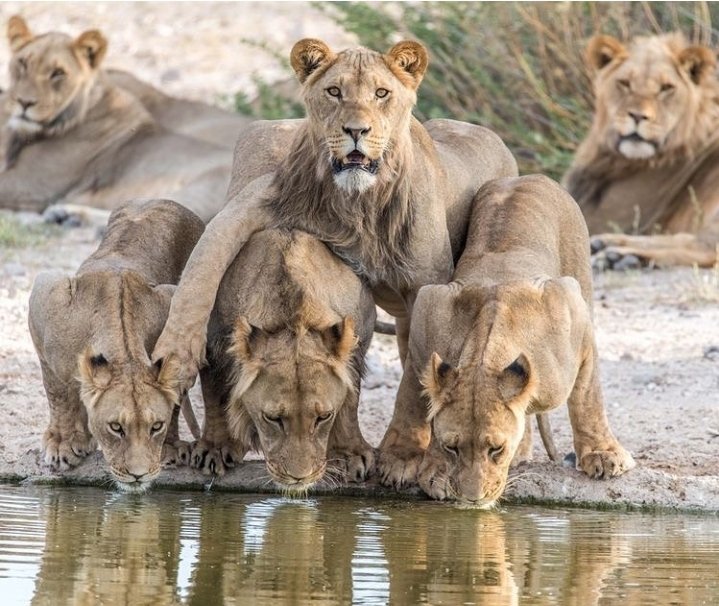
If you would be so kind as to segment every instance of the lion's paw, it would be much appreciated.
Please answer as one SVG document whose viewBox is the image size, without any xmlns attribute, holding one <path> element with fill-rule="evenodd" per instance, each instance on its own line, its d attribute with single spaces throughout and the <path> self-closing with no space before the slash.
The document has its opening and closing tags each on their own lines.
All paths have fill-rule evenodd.
<svg viewBox="0 0 719 606">
<path fill-rule="evenodd" d="M 183 440 L 179 440 L 172 443 L 167 442 L 163 444 L 162 461 L 163 467 L 184 466 L 189 465 L 192 448 L 191 444 Z"/>
<path fill-rule="evenodd" d="M 205 440 L 199 440 L 193 445 L 190 457 L 190 462 L 191 466 L 197 468 L 207 475 L 217 475 L 221 476 L 241 462 L 243 458 L 242 453 L 236 448 L 230 444 L 217 445 Z"/>
<path fill-rule="evenodd" d="M 364 481 L 371 475 L 375 465 L 375 453 L 372 447 L 365 443 L 354 448 L 338 450 L 334 450 L 328 453 L 328 462 L 330 468 L 340 472 L 346 481 L 359 483 Z"/>
<path fill-rule="evenodd" d="M 404 447 L 396 444 L 388 448 L 380 450 L 378 465 L 378 473 L 382 484 L 389 487 L 400 488 L 411 485 L 416 483 L 418 470 L 425 452 L 417 447 Z"/>
<path fill-rule="evenodd" d="M 630 454 L 620 446 L 607 450 L 595 450 L 584 454 L 579 461 L 578 468 L 585 473 L 591 478 L 596 479 L 608 479 L 622 474 L 630 470 L 637 465 Z"/>
<path fill-rule="evenodd" d="M 421 489 L 429 496 L 433 499 L 439 500 L 443 500 L 451 498 L 453 493 L 447 467 L 445 463 L 426 453 L 420 465 L 417 477 L 417 481 Z"/>
<path fill-rule="evenodd" d="M 96 444 L 91 435 L 83 432 L 74 431 L 67 436 L 62 436 L 60 431 L 50 428 L 45 433 L 43 440 L 44 462 L 54 470 L 65 471 L 76 466 L 96 448 Z"/>
</svg>

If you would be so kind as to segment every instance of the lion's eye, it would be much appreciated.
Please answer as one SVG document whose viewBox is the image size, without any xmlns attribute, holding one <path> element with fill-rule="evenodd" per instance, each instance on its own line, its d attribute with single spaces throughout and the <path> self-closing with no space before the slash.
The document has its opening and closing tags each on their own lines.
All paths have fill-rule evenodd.
<svg viewBox="0 0 719 606">
<path fill-rule="evenodd" d="M 327 413 L 320 415 L 317 416 L 315 423 L 315 427 L 317 427 L 322 424 L 322 423 L 331 419 L 333 415 L 332 411 Z"/>
<path fill-rule="evenodd" d="M 327 87 L 326 91 L 331 97 L 340 98 L 341 96 L 341 92 L 339 88 L 335 86 L 333 86 L 328 88 Z"/>
<path fill-rule="evenodd" d="M 389 90 L 382 88 L 378 88 L 375 93 L 376 97 L 379 98 L 384 98 L 388 96 L 390 92 Z"/>
<path fill-rule="evenodd" d="M 155 434 L 162 430 L 164 426 L 164 422 L 162 421 L 156 421 L 151 427 L 151 434 Z"/>
<path fill-rule="evenodd" d="M 499 446 L 490 446 L 488 450 L 488 454 L 491 459 L 496 463 L 504 451 L 505 447 L 503 444 Z"/>
<path fill-rule="evenodd" d="M 664 93 L 667 92 L 672 91 L 676 88 L 673 84 L 669 83 L 663 83 L 660 88 L 660 92 Z"/>
<path fill-rule="evenodd" d="M 444 450 L 448 453 L 454 457 L 459 457 L 459 450 L 457 446 L 455 445 L 451 445 L 444 443 L 440 444 Z"/>
<path fill-rule="evenodd" d="M 269 424 L 273 425 L 278 428 L 282 430 L 284 429 L 283 421 L 281 416 L 272 416 L 262 412 L 263 419 Z"/>
<path fill-rule="evenodd" d="M 631 85 L 629 81 L 625 79 L 621 79 L 617 81 L 617 83 L 618 87 L 623 90 L 628 91 L 631 89 Z"/>
<path fill-rule="evenodd" d="M 108 425 L 111 431 L 121 437 L 122 437 L 126 434 L 125 433 L 120 423 L 116 422 L 110 422 Z"/>
<path fill-rule="evenodd" d="M 52 72 L 50 76 L 50 79 L 54 80 L 58 80 L 64 78 L 66 75 L 66 71 L 61 68 L 55 68 Z"/>
</svg>

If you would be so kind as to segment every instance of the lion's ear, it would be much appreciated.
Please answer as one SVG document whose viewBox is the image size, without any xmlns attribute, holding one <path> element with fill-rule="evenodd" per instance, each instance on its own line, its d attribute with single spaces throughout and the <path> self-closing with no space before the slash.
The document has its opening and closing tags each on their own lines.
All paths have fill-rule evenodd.
<svg viewBox="0 0 719 606">
<path fill-rule="evenodd" d="M 33 39 L 33 35 L 24 19 L 18 15 L 14 15 L 9 19 L 7 27 L 7 35 L 11 51 L 16 52 Z"/>
<path fill-rule="evenodd" d="M 342 321 L 329 327 L 321 332 L 323 341 L 332 355 L 343 364 L 348 362 L 358 342 L 354 329 L 354 320 L 349 316 L 345 316 Z"/>
<path fill-rule="evenodd" d="M 616 59 L 625 57 L 627 55 L 625 46 L 620 41 L 613 37 L 608 35 L 596 35 L 590 39 L 586 51 L 586 60 L 588 65 L 593 69 L 598 71 L 605 67 Z"/>
<path fill-rule="evenodd" d="M 79 56 L 83 58 L 87 61 L 91 68 L 97 69 L 101 63 L 107 51 L 107 39 L 97 30 L 90 30 L 81 34 L 74 42 L 74 47 Z"/>
<path fill-rule="evenodd" d="M 159 369 L 157 383 L 160 389 L 174 405 L 179 405 L 182 386 L 181 368 L 177 357 L 172 354 L 154 363 Z"/>
<path fill-rule="evenodd" d="M 681 68 L 685 70 L 695 84 L 699 84 L 709 75 L 713 73 L 716 66 L 716 56 L 712 50 L 703 46 L 692 46 L 684 49 L 679 53 L 678 58 Z"/>
<path fill-rule="evenodd" d="M 520 354 L 516 359 L 503 370 L 499 378 L 499 390 L 503 400 L 508 401 L 513 399 L 520 395 L 528 384 L 530 379 L 530 365 L 528 360 L 524 354 Z"/>
<path fill-rule="evenodd" d="M 80 387 L 82 399 L 85 404 L 91 406 L 95 401 L 97 396 L 103 391 L 108 388 L 112 380 L 112 372 L 109 363 L 103 354 L 95 354 L 88 348 L 78 356 L 78 364 Z"/>
<path fill-rule="evenodd" d="M 257 340 L 264 332 L 263 330 L 250 324 L 246 317 L 240 315 L 236 322 L 232 342 L 229 353 L 234 354 L 240 363 L 247 364 L 253 357 L 253 350 Z"/>
<path fill-rule="evenodd" d="M 458 370 L 451 365 L 443 361 L 439 354 L 434 352 L 431 357 L 430 361 L 426 368 L 420 381 L 424 388 L 424 392 L 429 400 L 429 409 L 427 419 L 429 422 L 438 413 L 445 403 L 445 399 L 443 395 L 444 390 L 454 383 L 458 376 Z"/>
<path fill-rule="evenodd" d="M 415 90 L 419 87 L 427 68 L 429 59 L 426 48 L 421 44 L 415 41 L 402 41 L 393 46 L 385 55 L 387 63 L 390 68 L 406 85 Z"/>
<path fill-rule="evenodd" d="M 290 54 L 290 59 L 291 65 L 301 83 L 304 83 L 309 76 L 318 68 L 322 65 L 332 60 L 336 56 L 322 40 L 307 38 L 299 41 L 293 47 Z"/>
</svg>

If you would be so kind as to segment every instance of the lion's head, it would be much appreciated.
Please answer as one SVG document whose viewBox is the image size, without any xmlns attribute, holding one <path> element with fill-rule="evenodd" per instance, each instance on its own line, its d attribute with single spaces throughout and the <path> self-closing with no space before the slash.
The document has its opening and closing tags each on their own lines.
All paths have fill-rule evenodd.
<svg viewBox="0 0 719 606">
<path fill-rule="evenodd" d="M 353 320 L 349 316 L 337 324 L 317 329 L 303 325 L 268 331 L 250 325 L 244 316 L 238 319 L 229 353 L 236 367 L 236 379 L 227 409 L 231 434 L 244 444 L 264 453 L 267 468 L 274 481 L 283 488 L 300 491 L 305 490 L 321 479 L 327 469 L 327 450 L 330 431 L 345 400 L 356 389 L 357 363 L 353 355 L 357 347 Z"/>
<path fill-rule="evenodd" d="M 509 468 L 524 434 L 527 414 L 532 413 L 534 404 L 556 397 L 558 402 L 565 401 L 569 394 L 561 392 L 565 384 L 572 385 L 579 365 L 569 334 L 572 326 L 583 328 L 588 320 L 588 313 L 577 282 L 572 278 L 509 282 L 495 287 L 466 287 L 454 302 L 457 325 L 463 327 L 463 343 L 458 349 L 458 362 L 454 365 L 445 361 L 434 351 L 421 379 L 429 404 L 428 419 L 433 427 L 429 455 L 443 472 L 444 488 L 423 486 L 420 470 L 420 485 L 435 498 L 452 498 L 488 507 L 500 497 L 505 487 Z"/>
<path fill-rule="evenodd" d="M 591 39 L 586 50 L 587 63 L 595 72 L 594 88 L 596 99 L 592 136 L 595 144 L 629 161 L 646 161 L 655 162 L 698 151 L 708 137 L 712 136 L 719 121 L 719 89 L 715 70 L 716 58 L 711 49 L 703 46 L 689 46 L 681 35 L 675 34 L 635 38 L 627 47 L 611 36 L 599 35 Z"/>
<path fill-rule="evenodd" d="M 75 39 L 60 33 L 50 33 L 34 37 L 23 18 L 14 15 L 8 22 L 7 33 L 12 55 L 10 63 L 10 83 L 8 91 L 10 110 L 9 128 L 18 133 L 29 137 L 41 135 L 48 136 L 62 132 L 81 120 L 93 102 L 93 88 L 99 68 L 107 49 L 107 41 L 98 30 L 86 31 Z"/>
<path fill-rule="evenodd" d="M 427 68 L 428 58 L 425 48 L 417 42 L 407 41 L 398 43 L 385 55 L 365 48 L 353 48 L 334 54 L 323 41 L 312 39 L 302 39 L 294 45 L 290 57 L 292 66 L 303 86 L 303 94 L 314 139 L 321 142 L 327 153 L 319 154 L 321 165 L 316 167 L 319 175 L 331 170 L 336 186 L 350 193 L 361 193 L 376 185 L 380 174 L 392 175 L 398 167 L 387 164 L 387 152 L 400 145 L 400 139 L 408 135 L 412 109 L 416 101 L 416 91 Z"/>
<path fill-rule="evenodd" d="M 101 347 L 99 343 L 88 345 L 78 358 L 78 377 L 81 400 L 87 413 L 89 430 L 98 443 L 119 488 L 130 491 L 146 490 L 161 471 L 165 437 L 178 407 L 182 389 L 175 358 L 170 357 L 153 365 L 146 351 L 154 344 L 167 312 L 174 287 L 168 285 L 150 286 L 131 276 L 125 276 L 125 306 L 133 311 L 133 329 L 101 340 L 105 347 Z M 100 291 L 108 285 L 96 280 L 94 288 Z M 105 330 L 112 334 L 113 321 L 108 319 Z M 121 348 L 116 347 L 119 340 L 123 344 Z"/>
</svg>

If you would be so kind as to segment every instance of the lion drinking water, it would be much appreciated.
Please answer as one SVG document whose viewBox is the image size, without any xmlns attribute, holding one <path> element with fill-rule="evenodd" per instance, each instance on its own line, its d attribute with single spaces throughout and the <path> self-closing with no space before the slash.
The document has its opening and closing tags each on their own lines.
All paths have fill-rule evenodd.
<svg viewBox="0 0 719 606">
<path fill-rule="evenodd" d="M 419 485 L 434 499 L 454 498 L 490 506 L 504 491 L 508 469 L 524 434 L 527 415 L 551 410 L 566 401 L 572 426 L 578 468 L 593 478 L 609 478 L 633 468 L 634 460 L 612 435 L 604 412 L 592 323 L 592 287 L 587 229 L 575 201 L 555 183 L 542 175 L 492 181 L 478 192 L 470 221 L 466 246 L 450 284 L 422 287 L 415 303 L 407 361 L 402 382 L 422 383 L 429 403 L 428 418 L 432 425 L 432 438 L 419 472 Z"/>
<path fill-rule="evenodd" d="M 34 283 L 29 306 L 29 328 L 40 362 L 44 384 L 50 407 L 50 423 L 43 437 L 44 461 L 55 469 L 65 470 L 76 465 L 93 450 L 97 441 L 119 487 L 130 490 L 144 490 L 159 473 L 163 459 L 174 459 L 178 447 L 188 451 L 187 445 L 179 442 L 177 430 L 177 413 L 181 392 L 171 358 L 161 365 L 152 364 L 148 356 L 165 321 L 173 290 L 191 250 L 203 231 L 203 222 L 188 210 L 171 201 L 130 202 L 112 213 L 105 235 L 97 250 L 82 264 L 73 278 L 52 271 L 40 274 Z M 185 400 L 183 407 L 187 414 L 189 403 Z"/>
<path fill-rule="evenodd" d="M 300 231 L 269 230 L 256 233 L 233 262 L 222 280 L 208 330 L 208 365 L 200 372 L 206 415 L 202 439 L 194 446 L 192 465 L 219 473 L 243 458 L 248 449 L 263 452 L 270 475 L 276 484 L 288 490 L 305 490 L 322 478 L 328 469 L 336 480 L 340 475 L 354 481 L 363 481 L 374 465 L 373 449 L 362 437 L 357 418 L 361 374 L 374 327 L 375 306 L 369 289 L 325 244 Z"/>
</svg>

